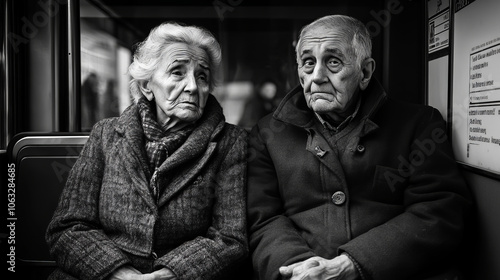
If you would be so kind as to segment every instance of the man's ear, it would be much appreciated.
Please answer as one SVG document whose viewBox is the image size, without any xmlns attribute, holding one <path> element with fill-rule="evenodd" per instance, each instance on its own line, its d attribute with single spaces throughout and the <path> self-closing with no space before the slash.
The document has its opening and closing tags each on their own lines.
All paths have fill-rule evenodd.
<svg viewBox="0 0 500 280">
<path fill-rule="evenodd" d="M 153 93 L 151 89 L 149 89 L 148 85 L 148 81 L 146 80 L 141 80 L 139 83 L 139 87 L 143 95 L 150 101 L 151 101 L 155 98 L 154 97 Z"/>
<path fill-rule="evenodd" d="M 361 69 L 361 75 L 360 85 L 359 85 L 361 90 L 365 90 L 367 87 L 371 79 L 375 69 L 375 60 L 371 58 L 367 58 L 362 62 Z"/>
</svg>

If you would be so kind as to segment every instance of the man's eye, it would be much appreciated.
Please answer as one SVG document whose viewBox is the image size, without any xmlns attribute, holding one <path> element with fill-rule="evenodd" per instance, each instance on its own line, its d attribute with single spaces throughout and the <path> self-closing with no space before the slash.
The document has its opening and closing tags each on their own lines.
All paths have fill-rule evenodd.
<svg viewBox="0 0 500 280">
<path fill-rule="evenodd" d="M 343 63 L 340 60 L 336 59 L 331 59 L 328 61 L 328 65 L 331 67 L 337 67 L 341 65 Z"/>
<path fill-rule="evenodd" d="M 314 65 L 314 61 L 312 59 L 308 59 L 304 61 L 303 64 L 305 67 L 313 67 Z"/>
<path fill-rule="evenodd" d="M 302 69 L 305 73 L 309 73 L 313 70 L 315 65 L 315 61 L 312 59 L 304 59 L 302 63 Z"/>
</svg>

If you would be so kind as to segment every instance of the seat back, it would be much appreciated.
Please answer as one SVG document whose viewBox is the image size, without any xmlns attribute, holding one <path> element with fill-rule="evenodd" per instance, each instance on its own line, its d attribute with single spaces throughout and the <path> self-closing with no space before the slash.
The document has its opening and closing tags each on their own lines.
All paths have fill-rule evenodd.
<svg viewBox="0 0 500 280">
<path fill-rule="evenodd" d="M 43 134 L 29 133 L 22 133 L 14 137 L 7 149 L 7 153 L 9 164 L 15 163 L 16 184 L 15 189 L 15 207 L 12 213 L 8 213 L 7 221 L 14 221 L 16 229 L 16 258 L 19 266 L 54 266 L 55 264 L 51 258 L 45 240 L 45 232 L 57 205 L 60 194 L 65 184 L 69 172 L 79 155 L 88 138 L 88 134 L 62 133 Z"/>
</svg>

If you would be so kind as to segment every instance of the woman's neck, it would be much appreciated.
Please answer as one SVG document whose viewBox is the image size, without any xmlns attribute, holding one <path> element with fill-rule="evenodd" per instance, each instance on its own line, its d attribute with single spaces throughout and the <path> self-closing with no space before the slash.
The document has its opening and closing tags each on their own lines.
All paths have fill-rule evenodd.
<svg viewBox="0 0 500 280">
<path fill-rule="evenodd" d="M 189 123 L 185 122 L 178 118 L 172 116 L 168 116 L 164 113 L 162 109 L 157 106 L 159 105 L 155 105 L 156 116 L 156 120 L 161 127 L 164 132 L 170 131 L 175 132 L 173 131 L 178 131 L 189 125 Z"/>
</svg>

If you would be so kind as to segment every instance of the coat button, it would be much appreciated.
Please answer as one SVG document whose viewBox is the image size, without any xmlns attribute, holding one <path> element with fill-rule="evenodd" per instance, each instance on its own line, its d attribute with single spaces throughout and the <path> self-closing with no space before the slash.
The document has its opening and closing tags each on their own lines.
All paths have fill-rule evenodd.
<svg viewBox="0 0 500 280">
<path fill-rule="evenodd" d="M 357 145 L 357 148 L 356 148 L 359 153 L 363 153 L 365 151 L 365 147 L 362 145 Z"/>
<path fill-rule="evenodd" d="M 341 205 L 345 202 L 346 198 L 346 194 L 341 191 L 338 191 L 334 193 L 331 198 L 332 198 L 333 203 L 336 205 Z"/>
<path fill-rule="evenodd" d="M 158 259 L 158 254 L 157 256 L 156 252 L 153 251 L 151 254 L 151 256 L 154 260 Z"/>
<path fill-rule="evenodd" d="M 321 158 L 327 153 L 327 151 L 323 150 L 321 147 L 317 146 L 315 147 L 316 155 Z"/>
</svg>

